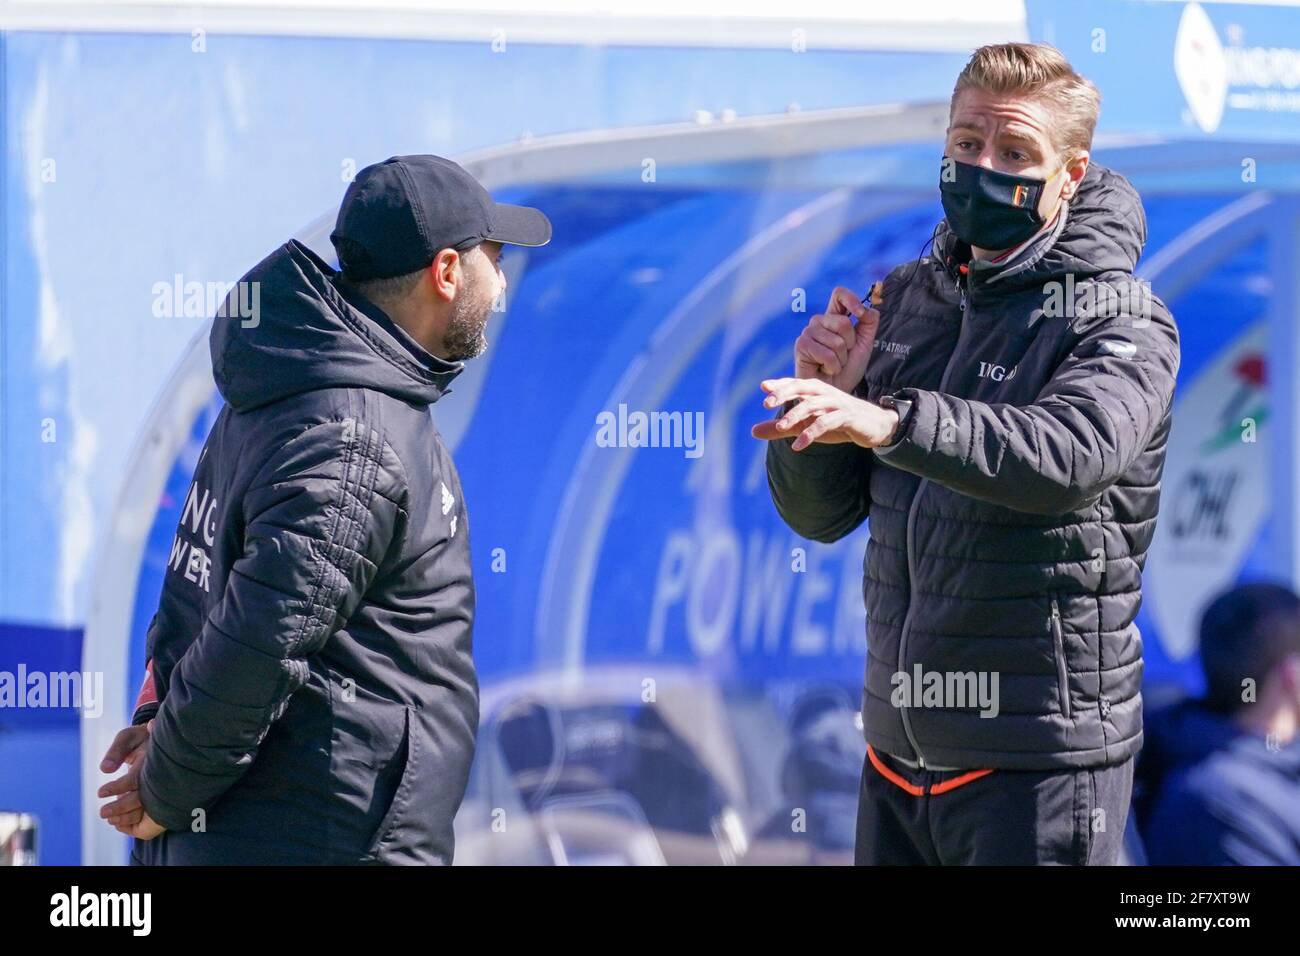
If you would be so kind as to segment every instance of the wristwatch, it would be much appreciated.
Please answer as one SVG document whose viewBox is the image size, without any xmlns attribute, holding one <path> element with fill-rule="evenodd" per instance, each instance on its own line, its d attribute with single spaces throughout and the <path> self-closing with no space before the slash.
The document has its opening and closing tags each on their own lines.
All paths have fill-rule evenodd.
<svg viewBox="0 0 1300 956">
<path fill-rule="evenodd" d="M 878 402 L 880 407 L 895 410 L 899 417 L 899 421 L 887 442 L 883 443 L 882 447 L 887 447 L 898 443 L 905 434 L 908 427 L 913 406 L 913 400 L 903 397 L 898 397 L 900 393 L 894 393 L 881 396 Z"/>
</svg>

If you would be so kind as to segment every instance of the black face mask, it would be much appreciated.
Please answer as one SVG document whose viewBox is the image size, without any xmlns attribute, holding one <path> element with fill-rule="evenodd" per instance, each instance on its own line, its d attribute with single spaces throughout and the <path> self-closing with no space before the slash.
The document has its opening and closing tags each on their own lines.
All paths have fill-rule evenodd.
<svg viewBox="0 0 1300 956">
<path fill-rule="evenodd" d="M 1038 214 L 1038 204 L 1048 180 L 1030 178 L 996 171 L 944 157 L 940 181 L 941 200 L 948 224 L 956 235 L 971 246 L 987 250 L 1003 250 L 1019 245 L 1040 229 L 1046 220 Z"/>
</svg>

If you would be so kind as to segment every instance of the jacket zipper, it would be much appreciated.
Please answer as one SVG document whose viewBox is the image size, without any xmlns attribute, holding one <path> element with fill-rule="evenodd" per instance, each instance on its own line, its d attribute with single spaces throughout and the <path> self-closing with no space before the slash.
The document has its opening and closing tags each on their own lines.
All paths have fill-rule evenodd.
<svg viewBox="0 0 1300 956">
<path fill-rule="evenodd" d="M 912 610 L 915 603 L 914 587 L 916 576 L 914 557 L 914 527 L 918 504 L 929 482 L 929 478 L 922 478 L 908 510 L 905 545 L 909 577 L 909 599 L 900 637 L 897 671 L 906 674 L 906 649 Z M 942 373 L 939 391 L 944 392 L 955 357 L 960 350 L 961 338 L 967 306 L 967 297 L 964 284 L 959 278 L 958 282 L 960 318 L 957 340 Z M 920 769 L 924 769 L 927 765 L 924 756 L 912 730 L 906 706 L 900 706 L 900 713 L 906 736 L 915 753 Z"/>
<path fill-rule="evenodd" d="M 1061 619 L 1057 597 L 1053 595 L 1051 599 L 1051 616 L 1049 624 L 1054 644 L 1054 654 L 1057 670 L 1058 692 L 1061 708 L 1065 717 L 1071 717 L 1071 707 Z"/>
</svg>

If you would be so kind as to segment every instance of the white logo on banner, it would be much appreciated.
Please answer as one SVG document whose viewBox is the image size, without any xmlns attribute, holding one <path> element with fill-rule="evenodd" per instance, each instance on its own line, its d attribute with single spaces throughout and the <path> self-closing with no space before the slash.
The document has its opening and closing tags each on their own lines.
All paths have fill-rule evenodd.
<svg viewBox="0 0 1300 956">
<path fill-rule="evenodd" d="M 1182 13 L 1175 41 L 1174 62 L 1175 75 L 1188 104 L 1190 117 L 1204 133 L 1213 133 L 1219 128 L 1226 110 L 1272 113 L 1300 113 L 1300 49 L 1277 45 L 1249 46 L 1244 43 L 1245 33 L 1240 24 L 1230 23 L 1225 27 L 1229 43 L 1224 45 L 1206 11 L 1198 3 L 1189 3 Z M 1275 42 L 1275 37 L 1268 35 L 1260 38 Z"/>
<path fill-rule="evenodd" d="M 1197 125 L 1206 133 L 1214 132 L 1220 124 L 1226 101 L 1228 86 L 1227 62 L 1222 45 L 1212 23 L 1203 8 L 1198 3 L 1189 3 L 1185 8 L 1180 20 L 1175 43 L 1174 67 L 1176 76 Z"/>
</svg>

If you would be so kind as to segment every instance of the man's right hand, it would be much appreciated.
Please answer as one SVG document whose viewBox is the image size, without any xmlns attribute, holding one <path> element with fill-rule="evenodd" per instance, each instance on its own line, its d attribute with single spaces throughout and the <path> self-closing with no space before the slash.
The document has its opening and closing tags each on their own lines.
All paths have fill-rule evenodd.
<svg viewBox="0 0 1300 956">
<path fill-rule="evenodd" d="M 825 314 L 814 315 L 794 344 L 795 377 L 817 379 L 828 383 L 845 392 L 851 392 L 861 382 L 871 357 L 880 317 L 879 311 L 864 305 L 851 290 L 837 286 L 832 293 Z"/>
<path fill-rule="evenodd" d="M 149 741 L 153 720 L 145 724 L 126 727 L 118 733 L 100 765 L 101 772 L 113 773 L 125 763 L 129 766 L 127 772 L 120 777 L 100 787 L 98 794 L 99 798 L 114 797 L 118 798 L 100 808 L 100 816 L 121 832 L 128 833 L 144 819 L 144 812 L 138 793 L 140 771 Z"/>
</svg>

